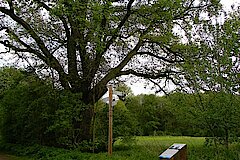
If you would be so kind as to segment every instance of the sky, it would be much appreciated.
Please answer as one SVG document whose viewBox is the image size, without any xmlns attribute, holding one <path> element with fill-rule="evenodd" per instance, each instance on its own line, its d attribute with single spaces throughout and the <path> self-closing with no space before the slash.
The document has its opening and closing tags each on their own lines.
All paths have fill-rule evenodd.
<svg viewBox="0 0 240 160">
<path fill-rule="evenodd" d="M 132 83 L 132 84 L 129 82 L 127 82 L 127 85 L 130 86 L 134 94 L 134 95 L 143 94 L 155 94 L 155 91 L 150 89 L 152 87 L 148 86 L 146 89 L 144 86 L 144 82 L 142 79 L 141 81 Z M 229 10 L 231 9 L 231 5 L 234 4 L 237 6 L 240 6 L 240 0 L 221 0 L 221 4 L 222 3 L 225 10 Z M 4 65 L 5 63 L 6 65 L 6 61 L 1 59 L 0 60 L 0 67 Z M 0 51 L 3 51 L 4 49 L 3 45 L 0 44 Z M 173 86 L 169 86 L 169 89 L 173 88 Z"/>
<path fill-rule="evenodd" d="M 229 10 L 230 8 L 231 10 L 231 5 L 234 4 L 239 6 L 240 4 L 240 0 L 221 0 L 222 5 L 223 3 L 224 8 Z"/>
</svg>

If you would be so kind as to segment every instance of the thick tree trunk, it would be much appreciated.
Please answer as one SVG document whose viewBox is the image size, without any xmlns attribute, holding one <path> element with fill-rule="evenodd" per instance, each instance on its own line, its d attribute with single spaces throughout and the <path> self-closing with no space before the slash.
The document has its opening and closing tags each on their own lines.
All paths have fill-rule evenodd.
<svg viewBox="0 0 240 160">
<path fill-rule="evenodd" d="M 80 124 L 82 135 L 80 138 L 81 141 L 86 140 L 88 141 L 92 139 L 92 134 L 91 130 L 92 126 L 93 110 L 92 106 L 91 106 L 84 111 L 82 117 L 83 115 L 83 118 Z"/>
<path fill-rule="evenodd" d="M 94 107 L 94 103 L 98 100 L 99 100 L 102 95 L 107 91 L 106 86 L 107 85 L 104 85 L 97 90 L 98 92 L 97 91 L 98 94 L 95 93 L 97 92 L 93 89 L 89 89 L 91 84 L 90 85 L 89 81 L 82 81 L 82 82 L 79 88 L 72 88 L 71 92 L 76 93 L 82 93 L 82 96 L 81 101 L 86 104 L 86 108 L 82 111 L 78 118 L 81 118 L 79 119 L 73 119 L 73 130 L 74 128 L 73 138 L 72 142 L 75 147 L 83 142 L 92 142 L 93 138 L 93 131 L 92 133 L 93 125 Z M 86 151 L 87 148 L 83 149 Z M 90 147 L 89 150 L 87 151 L 90 151 Z"/>
<path fill-rule="evenodd" d="M 80 121 L 79 121 L 75 119 L 73 120 L 74 134 L 73 141 L 73 145 L 75 145 L 76 146 L 85 141 L 85 142 L 89 142 L 91 141 L 93 136 L 92 133 L 92 119 L 94 112 L 93 114 L 93 109 L 92 105 L 89 105 L 88 109 L 87 107 L 83 112 L 82 111 L 80 116 L 79 114 L 80 118 L 81 116 Z"/>
</svg>

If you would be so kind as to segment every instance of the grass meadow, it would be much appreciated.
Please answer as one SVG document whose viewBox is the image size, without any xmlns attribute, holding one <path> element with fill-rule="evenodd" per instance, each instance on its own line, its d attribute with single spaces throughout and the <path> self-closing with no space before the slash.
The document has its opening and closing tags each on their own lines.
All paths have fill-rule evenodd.
<svg viewBox="0 0 240 160">
<path fill-rule="evenodd" d="M 26 154 L 23 156 L 28 156 L 32 158 L 26 158 L 16 157 L 12 160 L 28 160 L 32 159 L 43 160 L 85 160 L 83 159 L 90 160 L 159 160 L 158 156 L 167 148 L 174 143 L 182 143 L 187 144 L 188 150 L 188 160 L 240 160 L 240 146 L 236 144 L 231 145 L 228 150 L 222 146 L 217 147 L 209 146 L 208 147 L 204 145 L 205 139 L 202 137 L 192 137 L 170 136 L 148 136 L 146 137 L 136 137 L 136 141 L 131 146 L 125 144 L 127 143 L 117 142 L 115 143 L 113 149 L 113 154 L 110 158 L 107 153 L 82 153 L 77 150 L 70 151 L 66 150 L 51 148 L 36 148 L 31 151 L 31 148 L 21 152 L 28 152 L 31 154 Z"/>
</svg>

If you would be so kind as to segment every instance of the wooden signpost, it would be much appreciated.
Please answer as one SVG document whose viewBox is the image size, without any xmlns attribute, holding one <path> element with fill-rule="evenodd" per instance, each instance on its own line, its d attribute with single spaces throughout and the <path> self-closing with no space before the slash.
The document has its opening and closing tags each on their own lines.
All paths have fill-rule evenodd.
<svg viewBox="0 0 240 160">
<path fill-rule="evenodd" d="M 113 110 L 112 101 L 113 98 L 112 97 L 113 92 L 112 85 L 110 85 L 108 86 L 109 90 L 109 128 L 108 143 L 108 153 L 111 157 L 112 154 L 112 150 L 113 138 L 112 128 L 113 124 L 112 125 L 113 121 L 113 113 L 112 108 Z"/>
<path fill-rule="evenodd" d="M 115 106 L 116 105 L 118 100 L 121 98 L 121 100 L 125 98 L 124 97 L 127 95 L 125 93 L 117 91 L 113 91 L 113 86 L 111 85 L 106 86 L 108 87 L 108 91 L 109 93 L 108 97 L 104 98 L 102 98 L 102 101 L 105 103 L 109 104 L 109 126 L 108 143 L 108 153 L 110 157 L 112 154 L 113 137 L 113 130 L 112 132 L 113 124 L 113 106 Z M 115 96 L 113 99 L 113 95 Z"/>
</svg>

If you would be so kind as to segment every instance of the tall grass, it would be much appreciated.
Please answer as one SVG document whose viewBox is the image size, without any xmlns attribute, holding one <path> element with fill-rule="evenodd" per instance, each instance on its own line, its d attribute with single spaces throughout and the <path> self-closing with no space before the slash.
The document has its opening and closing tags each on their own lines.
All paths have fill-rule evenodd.
<svg viewBox="0 0 240 160">
<path fill-rule="evenodd" d="M 188 148 L 188 160 L 240 160 L 240 146 L 236 144 L 231 145 L 229 149 L 224 148 L 223 146 L 216 148 L 212 146 L 208 147 L 204 145 L 204 138 L 199 137 L 183 137 L 161 136 L 155 136 L 153 137 L 136 137 L 136 141 L 133 145 L 129 146 L 119 141 L 114 145 L 113 150 L 113 154 L 110 158 L 106 152 L 96 153 L 82 153 L 77 150 L 67 150 L 47 147 L 37 146 L 24 147 L 20 146 L 13 145 L 8 147 L 8 151 L 13 151 L 10 153 L 14 153 L 23 156 L 28 156 L 33 159 L 42 160 L 104 160 L 159 160 L 158 156 L 167 148 L 174 143 L 182 143 L 187 144 Z"/>
<path fill-rule="evenodd" d="M 171 136 L 159 136 L 157 137 L 153 136 L 149 136 L 147 137 L 137 137 L 137 146 L 140 146 L 140 148 L 150 155 L 157 155 L 162 152 L 174 143 L 180 143 L 187 144 L 188 150 L 188 159 L 191 160 L 240 160 L 240 145 L 236 144 L 232 144 L 229 149 L 228 149 L 223 146 L 214 147 L 214 146 L 204 146 L 205 138 L 201 137 L 191 137 Z"/>
</svg>

